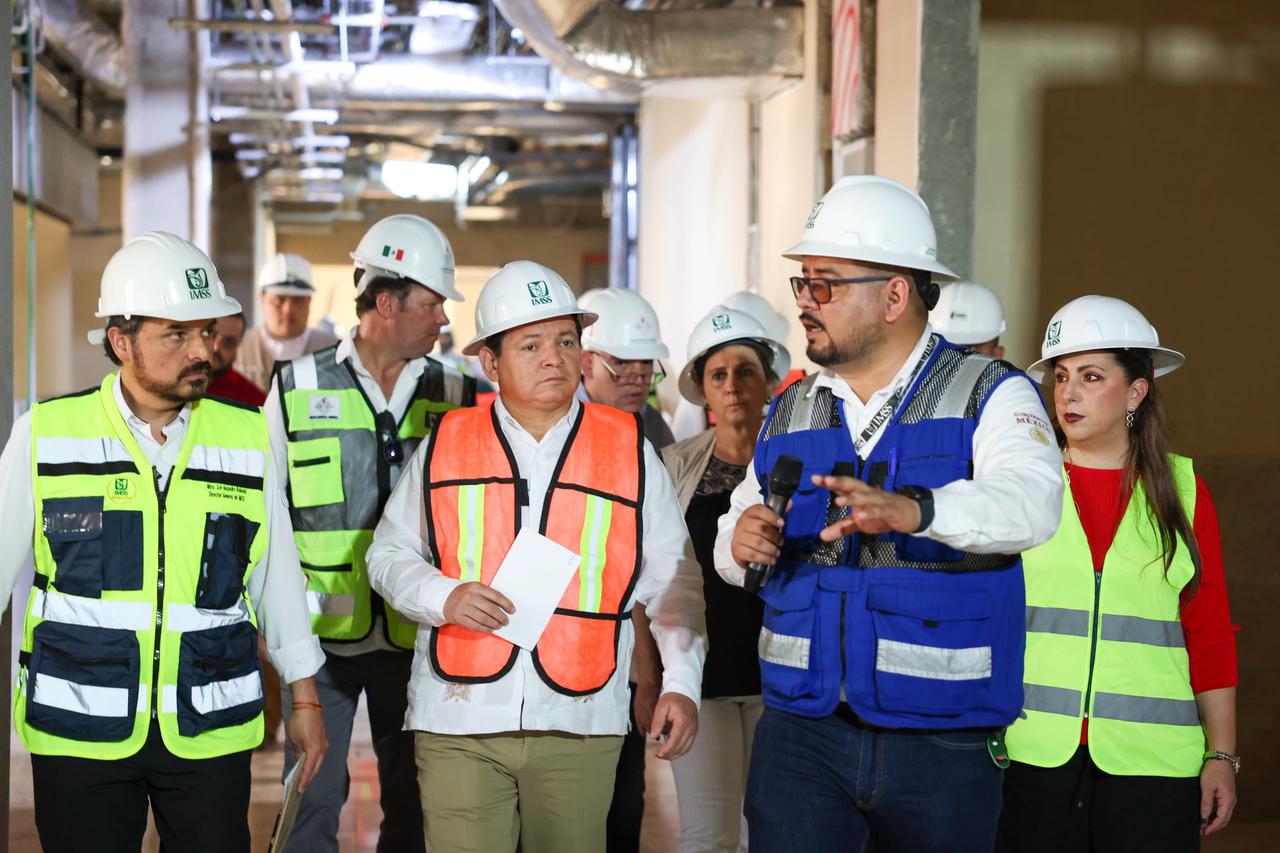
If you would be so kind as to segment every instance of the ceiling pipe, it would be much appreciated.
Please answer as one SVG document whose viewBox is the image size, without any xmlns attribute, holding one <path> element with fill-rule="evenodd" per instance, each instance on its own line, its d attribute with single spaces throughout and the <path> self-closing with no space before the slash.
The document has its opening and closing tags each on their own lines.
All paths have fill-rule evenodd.
<svg viewBox="0 0 1280 853">
<path fill-rule="evenodd" d="M 509 23 L 523 32 L 528 43 L 555 68 L 595 86 L 636 94 L 661 81 L 739 78 L 729 86 L 742 87 L 741 77 L 758 81 L 796 79 L 803 75 L 803 7 L 648 10 L 633 11 L 604 0 L 493 0 Z"/>
<path fill-rule="evenodd" d="M 72 64 L 83 76 L 114 97 L 123 97 L 127 81 L 125 53 L 121 37 L 89 9 L 80 5 L 76 0 L 44 0 L 41 4 L 43 26 L 46 37 Z"/>
</svg>

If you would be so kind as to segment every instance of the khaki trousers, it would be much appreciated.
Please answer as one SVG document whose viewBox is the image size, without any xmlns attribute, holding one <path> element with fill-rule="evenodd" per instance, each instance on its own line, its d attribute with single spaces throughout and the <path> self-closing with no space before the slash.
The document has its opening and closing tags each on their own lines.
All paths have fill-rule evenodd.
<svg viewBox="0 0 1280 853">
<path fill-rule="evenodd" d="M 428 850 L 434 853 L 501 853 L 521 847 L 522 853 L 601 853 L 605 848 L 605 830 L 622 736 L 584 736 L 561 733 L 532 732 L 512 734 L 461 736 L 416 732 L 415 750 Z"/>
</svg>

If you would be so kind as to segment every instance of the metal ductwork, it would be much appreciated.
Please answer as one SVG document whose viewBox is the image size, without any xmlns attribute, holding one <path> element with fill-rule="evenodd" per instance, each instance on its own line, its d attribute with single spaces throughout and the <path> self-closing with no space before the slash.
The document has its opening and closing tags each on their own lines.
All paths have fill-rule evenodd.
<svg viewBox="0 0 1280 853">
<path fill-rule="evenodd" d="M 609 0 L 493 0 L 509 23 L 522 31 L 529 44 L 557 69 L 592 85 L 636 94 L 653 83 L 694 78 L 797 78 L 803 75 L 803 7 L 642 10 L 632 11 Z"/>
<path fill-rule="evenodd" d="M 44 33 L 61 54 L 65 55 L 82 75 L 113 96 L 122 98 L 126 85 L 126 64 L 124 47 L 121 38 L 88 8 L 75 0 L 44 0 L 41 4 Z"/>
</svg>

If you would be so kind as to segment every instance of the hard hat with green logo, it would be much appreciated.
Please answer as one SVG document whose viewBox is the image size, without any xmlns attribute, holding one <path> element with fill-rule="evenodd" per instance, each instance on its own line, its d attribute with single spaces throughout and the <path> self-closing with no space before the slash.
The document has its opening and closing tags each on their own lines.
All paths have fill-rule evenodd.
<svg viewBox="0 0 1280 853">
<path fill-rule="evenodd" d="M 899 182 L 879 176 L 860 175 L 841 177 L 812 210 L 806 222 L 803 239 L 784 253 L 784 257 L 801 261 L 806 256 L 830 257 L 905 268 L 931 273 L 935 279 L 954 280 L 959 277 L 937 259 L 937 238 L 929 209 L 920 196 Z"/>
<path fill-rule="evenodd" d="M 455 264 L 451 246 L 441 229 L 421 216 L 409 214 L 397 214 L 378 221 L 366 233 L 350 256 L 358 269 L 365 271 L 356 283 L 357 295 L 363 292 L 369 282 L 378 277 L 398 278 L 411 280 L 448 299 L 463 301 L 465 297 L 455 288 Z"/>
<path fill-rule="evenodd" d="M 552 269 L 531 260 L 511 261 L 487 280 L 477 300 L 475 312 L 476 337 L 461 351 L 466 355 L 477 355 L 488 337 L 525 325 L 561 317 L 578 316 L 582 327 L 588 327 L 597 320 L 597 315 L 579 307 L 574 294 L 562 277 Z"/>
<path fill-rule="evenodd" d="M 161 318 L 182 322 L 211 319 L 238 314 L 242 309 L 238 301 L 228 295 L 215 267 L 208 255 L 187 240 L 167 232 L 151 231 L 130 240 L 113 255 L 103 271 L 96 317 L 107 318 L 112 316 Z M 93 329 L 88 334 L 89 342 L 98 346 L 106 338 L 105 329 Z"/>
<path fill-rule="evenodd" d="M 694 365 L 703 356 L 715 350 L 736 342 L 753 341 L 764 346 L 772 354 L 771 363 L 763 366 L 770 369 L 777 378 L 785 376 L 790 369 L 790 356 L 786 347 L 767 334 L 763 326 L 750 314 L 718 304 L 696 324 L 690 335 L 687 346 L 688 361 L 678 377 L 678 387 L 681 394 L 688 400 L 698 405 L 705 405 L 705 399 L 699 391 L 694 374 Z"/>
<path fill-rule="evenodd" d="M 1041 351 L 1041 358 L 1027 369 L 1027 374 L 1039 382 L 1054 360 L 1063 356 L 1096 350 L 1139 349 L 1148 351 L 1152 356 L 1154 376 L 1161 376 L 1176 370 L 1186 360 L 1182 353 L 1160 345 L 1157 331 L 1142 313 L 1129 303 L 1113 297 L 1090 295 L 1072 300 L 1056 312 L 1047 327 Z"/>
</svg>

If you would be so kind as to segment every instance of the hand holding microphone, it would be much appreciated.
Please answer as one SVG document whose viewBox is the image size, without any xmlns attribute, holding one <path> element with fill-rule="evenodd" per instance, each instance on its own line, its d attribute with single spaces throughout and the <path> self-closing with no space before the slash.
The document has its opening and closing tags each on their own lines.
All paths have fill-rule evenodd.
<svg viewBox="0 0 1280 853">
<path fill-rule="evenodd" d="M 784 455 L 779 457 L 770 476 L 768 494 L 764 505 L 748 508 L 739 519 L 733 535 L 732 550 L 735 561 L 745 567 L 744 588 L 754 593 L 762 586 L 779 555 L 782 541 L 783 514 L 800 481 L 802 461 L 794 456 Z"/>
</svg>

